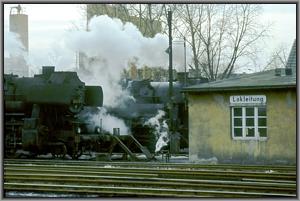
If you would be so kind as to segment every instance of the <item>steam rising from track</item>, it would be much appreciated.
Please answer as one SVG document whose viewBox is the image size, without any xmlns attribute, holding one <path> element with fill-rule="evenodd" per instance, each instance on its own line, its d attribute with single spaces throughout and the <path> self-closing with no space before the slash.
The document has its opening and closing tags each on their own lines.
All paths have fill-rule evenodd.
<svg viewBox="0 0 300 201">
<path fill-rule="evenodd" d="M 156 116 L 155 116 L 151 118 L 143 124 L 149 126 L 154 127 L 155 131 L 156 141 L 157 139 L 155 152 L 159 152 L 165 145 L 166 147 L 169 141 L 168 132 L 168 126 L 165 119 L 164 121 L 163 118 L 164 114 L 165 116 L 165 112 L 161 110 L 159 110 Z"/>
</svg>

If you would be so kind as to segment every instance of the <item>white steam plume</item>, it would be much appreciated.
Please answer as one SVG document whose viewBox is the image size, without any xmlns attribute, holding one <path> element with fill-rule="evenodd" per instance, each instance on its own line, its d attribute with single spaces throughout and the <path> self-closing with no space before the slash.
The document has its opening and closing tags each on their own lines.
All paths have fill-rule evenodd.
<svg viewBox="0 0 300 201">
<path fill-rule="evenodd" d="M 7 58 L 14 56 L 24 56 L 25 54 L 25 49 L 21 41 L 20 40 L 19 35 L 15 33 L 11 32 L 10 32 L 6 30 L 4 33 L 4 57 Z"/>
<path fill-rule="evenodd" d="M 91 123 L 96 127 L 96 126 L 100 127 L 104 130 L 112 134 L 113 130 L 113 128 L 120 128 L 120 135 L 127 135 L 129 134 L 129 130 L 127 126 L 125 124 L 123 120 L 113 116 L 107 113 L 106 109 L 102 107 L 100 109 L 100 106 L 96 112 L 88 112 L 84 111 L 80 114 L 80 118 L 84 119 Z M 102 122 L 102 126 L 101 124 Z"/>
<path fill-rule="evenodd" d="M 164 114 L 165 116 L 165 112 L 159 109 L 157 115 L 151 118 L 144 123 L 144 125 L 147 125 L 152 127 L 156 130 L 154 131 L 156 138 L 157 142 L 156 143 L 156 147 L 155 152 L 159 152 L 163 147 L 168 145 L 169 140 L 168 133 L 168 126 L 165 119 L 164 121 L 163 118 Z"/>
<path fill-rule="evenodd" d="M 42 48 L 44 49 L 37 49 L 29 52 L 29 57 L 31 65 L 35 67 L 33 69 L 35 73 L 38 73 L 39 69 L 43 66 L 55 66 L 55 70 L 58 71 L 74 71 L 75 69 L 75 65 L 76 61 L 75 56 L 76 56 L 75 52 L 67 48 L 64 42 L 65 41 L 59 41 L 55 42 L 49 46 L 45 47 Z"/>
<path fill-rule="evenodd" d="M 99 57 L 106 60 L 108 67 L 122 68 L 126 67 L 127 63 L 131 58 L 135 57 L 139 58 L 140 65 L 157 66 L 167 66 L 168 62 L 168 56 L 165 52 L 168 46 L 168 38 L 166 35 L 156 34 L 154 38 L 147 38 L 143 36 L 136 26 L 131 23 L 127 23 L 123 24 L 120 19 L 113 19 L 105 15 L 102 15 L 91 19 L 89 26 L 90 31 L 78 31 L 70 33 L 70 35 L 67 39 L 67 44 L 72 50 L 79 51 L 86 53 L 89 57 Z"/>
<path fill-rule="evenodd" d="M 137 58 L 136 66 L 139 67 L 146 65 L 150 67 L 157 66 L 168 68 L 168 55 L 165 51 L 168 47 L 168 36 L 159 33 L 152 38 L 148 38 L 143 36 L 136 26 L 131 23 L 124 23 L 120 20 L 103 15 L 91 19 L 89 25 L 89 31 L 73 31 L 68 33 L 64 43 L 69 49 L 75 52 L 83 52 L 90 59 L 85 62 L 86 70 L 90 74 L 81 72 L 79 75 L 82 80 L 88 84 L 101 85 L 105 94 L 104 105 L 113 107 L 123 101 L 123 99 L 129 99 L 128 94 L 122 90 L 118 83 L 121 77 L 123 70 L 127 68 L 129 62 Z M 182 45 L 176 45 L 173 47 L 174 57 L 174 64 L 179 63 L 182 67 L 183 63 L 183 57 L 178 56 L 183 54 L 182 49 Z"/>
</svg>

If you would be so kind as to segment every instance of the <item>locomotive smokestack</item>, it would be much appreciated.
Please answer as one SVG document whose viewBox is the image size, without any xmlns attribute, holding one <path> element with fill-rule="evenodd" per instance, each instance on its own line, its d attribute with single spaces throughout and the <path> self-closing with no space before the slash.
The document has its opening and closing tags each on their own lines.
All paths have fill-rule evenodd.
<svg viewBox="0 0 300 201">
<path fill-rule="evenodd" d="M 103 92 L 102 87 L 98 86 L 85 86 L 85 101 L 87 106 L 100 107 L 104 106 L 103 105 Z"/>
</svg>

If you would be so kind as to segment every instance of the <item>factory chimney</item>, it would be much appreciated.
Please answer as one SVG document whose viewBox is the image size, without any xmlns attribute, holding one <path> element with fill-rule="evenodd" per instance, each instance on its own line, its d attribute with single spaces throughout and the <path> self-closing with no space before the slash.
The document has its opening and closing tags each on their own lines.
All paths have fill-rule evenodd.
<svg viewBox="0 0 300 201">
<path fill-rule="evenodd" d="M 26 59 L 28 55 L 28 51 L 29 47 L 28 42 L 28 15 L 24 14 L 23 12 L 23 8 L 19 5 L 15 7 L 11 7 L 10 11 L 9 20 L 9 31 L 17 34 L 24 48 L 23 51 L 26 54 L 20 55 L 14 55 L 14 53 L 10 53 L 10 54 L 9 58 L 5 58 L 4 63 L 4 73 L 9 74 L 14 74 L 19 76 L 23 76 L 27 77 L 29 74 L 29 69 L 27 64 Z"/>
<path fill-rule="evenodd" d="M 10 32 L 13 32 L 18 34 L 24 47 L 27 53 L 28 51 L 28 15 L 24 14 L 23 15 L 23 10 L 21 6 L 19 5 L 15 7 L 11 7 L 10 11 L 9 24 L 9 28 Z"/>
</svg>

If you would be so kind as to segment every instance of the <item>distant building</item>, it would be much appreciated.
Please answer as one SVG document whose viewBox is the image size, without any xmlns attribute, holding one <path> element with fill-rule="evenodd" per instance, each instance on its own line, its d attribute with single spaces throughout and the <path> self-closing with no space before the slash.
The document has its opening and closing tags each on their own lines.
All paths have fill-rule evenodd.
<svg viewBox="0 0 300 201">
<path fill-rule="evenodd" d="M 138 69 L 133 63 L 129 63 L 129 71 L 125 70 L 124 75 L 127 79 L 134 80 L 149 80 L 159 82 L 165 82 L 169 80 L 169 73 L 168 69 L 165 69 L 161 67 L 153 67 L 143 66 L 143 67 Z M 177 72 L 174 68 L 173 71 L 173 77 L 175 81 L 177 78 Z"/>
<path fill-rule="evenodd" d="M 240 76 L 208 83 L 201 84 L 188 87 L 183 90 L 187 95 L 188 99 L 189 115 L 189 158 L 191 162 L 209 161 L 213 159 L 221 163 L 258 164 L 296 164 L 297 159 L 296 134 L 296 103 L 297 99 L 296 86 L 296 47 L 294 43 L 286 69 L 275 69 L 257 73 Z"/>
<path fill-rule="evenodd" d="M 130 15 L 128 10 L 122 5 L 118 4 L 87 4 L 87 24 L 93 16 L 106 15 L 110 16 L 108 17 L 118 18 L 123 22 L 130 22 L 137 26 L 138 28 L 144 36 L 149 37 L 153 37 L 156 33 L 160 33 L 162 30 L 161 22 L 156 20 L 150 19 L 141 18 L 134 16 Z"/>
</svg>

